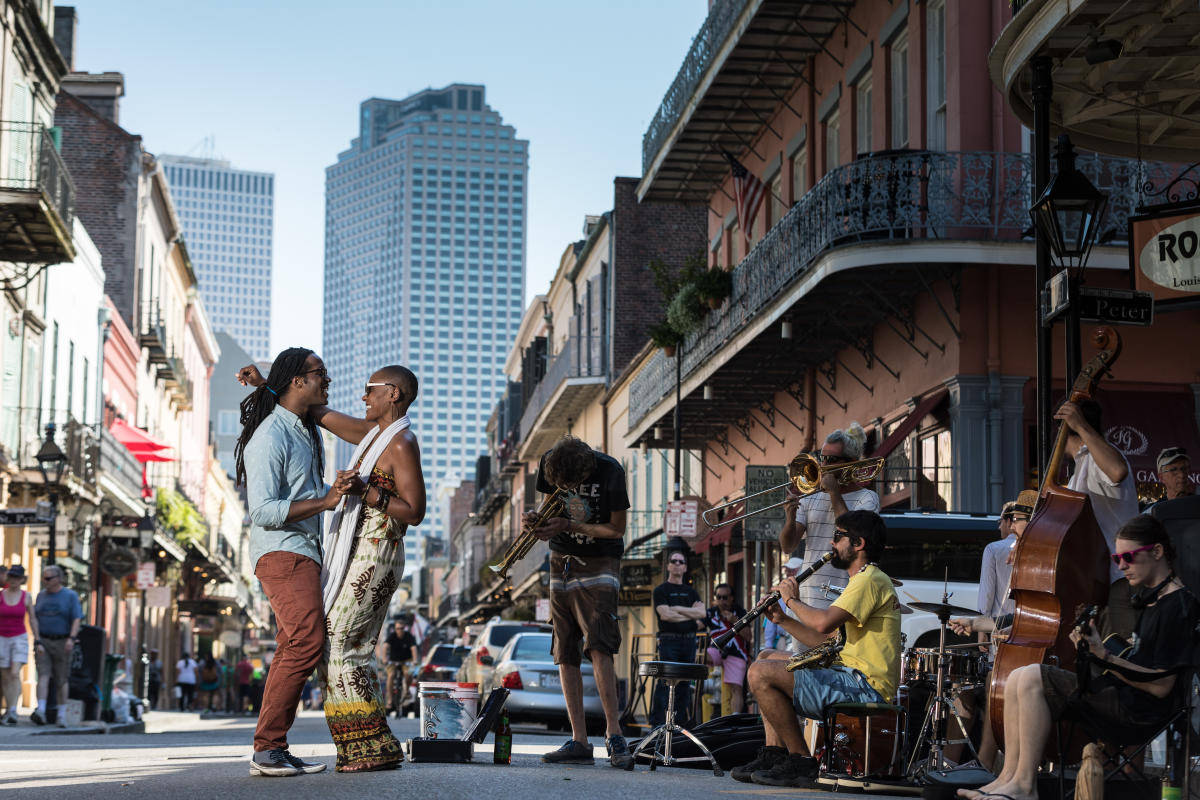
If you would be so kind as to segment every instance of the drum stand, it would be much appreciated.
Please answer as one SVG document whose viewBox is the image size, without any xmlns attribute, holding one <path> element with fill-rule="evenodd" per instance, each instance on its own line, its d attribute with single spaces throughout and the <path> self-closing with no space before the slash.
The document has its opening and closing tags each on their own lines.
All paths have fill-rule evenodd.
<svg viewBox="0 0 1200 800">
<path fill-rule="evenodd" d="M 965 743 L 973 756 L 978 757 L 962 719 L 955 707 L 953 698 L 947 696 L 947 669 L 946 636 L 951 611 L 947 607 L 937 613 L 940 625 L 937 667 L 934 690 L 927 704 L 924 720 L 920 731 L 910 753 L 910 758 L 905 773 L 912 781 L 925 774 L 954 766 L 943 756 L 946 745 Z M 959 740 L 947 740 L 949 716 L 954 716 L 963 738 Z M 928 742 L 929 748 L 924 763 L 914 769 L 922 744 Z"/>
</svg>

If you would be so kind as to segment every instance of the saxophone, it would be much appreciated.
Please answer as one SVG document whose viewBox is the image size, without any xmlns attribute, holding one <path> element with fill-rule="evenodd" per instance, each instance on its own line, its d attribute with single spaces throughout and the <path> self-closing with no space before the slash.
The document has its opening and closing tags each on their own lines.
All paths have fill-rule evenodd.
<svg viewBox="0 0 1200 800">
<path fill-rule="evenodd" d="M 805 669 L 825 669 L 840 664 L 840 652 L 844 648 L 846 639 L 844 626 L 840 626 L 835 635 L 830 637 L 817 646 L 790 658 L 786 668 L 790 672 Z"/>
</svg>

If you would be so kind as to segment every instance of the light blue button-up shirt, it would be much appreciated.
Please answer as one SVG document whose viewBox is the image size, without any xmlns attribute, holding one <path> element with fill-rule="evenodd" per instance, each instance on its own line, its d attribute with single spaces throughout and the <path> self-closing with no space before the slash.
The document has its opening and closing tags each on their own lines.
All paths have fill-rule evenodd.
<svg viewBox="0 0 1200 800">
<path fill-rule="evenodd" d="M 312 436 L 299 417 L 278 404 L 272 412 L 259 426 L 246 446 L 245 461 L 250 526 L 250 559 L 254 566 L 265 553 L 284 551 L 306 556 L 321 564 L 322 513 L 300 521 L 286 522 L 291 502 L 321 498 L 325 493 L 325 486 L 318 469 Z"/>
</svg>

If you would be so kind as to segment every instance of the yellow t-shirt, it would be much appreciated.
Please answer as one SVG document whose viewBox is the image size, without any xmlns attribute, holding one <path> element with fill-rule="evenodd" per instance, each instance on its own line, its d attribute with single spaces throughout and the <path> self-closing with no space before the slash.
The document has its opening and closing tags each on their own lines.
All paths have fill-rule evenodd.
<svg viewBox="0 0 1200 800">
<path fill-rule="evenodd" d="M 891 579 L 875 565 L 868 565 L 864 570 L 851 576 L 845 589 L 833 604 L 849 613 L 852 618 L 845 623 L 846 643 L 840 655 L 843 665 L 861 671 L 872 687 L 890 702 L 894 700 L 899 679 L 900 663 L 900 620 L 899 605 Z"/>
</svg>

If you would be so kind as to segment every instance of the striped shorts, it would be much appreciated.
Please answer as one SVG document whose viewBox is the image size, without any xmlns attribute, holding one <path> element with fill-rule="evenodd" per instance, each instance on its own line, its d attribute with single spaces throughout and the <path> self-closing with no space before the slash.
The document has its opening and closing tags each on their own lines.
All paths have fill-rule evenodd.
<svg viewBox="0 0 1200 800">
<path fill-rule="evenodd" d="M 618 653 L 620 642 L 617 608 L 619 583 L 618 574 L 620 558 L 589 556 L 582 559 L 552 552 L 550 562 L 550 576 L 551 621 L 553 626 L 553 654 L 555 663 L 579 666 L 583 652 L 595 650 L 612 655 Z"/>
</svg>

